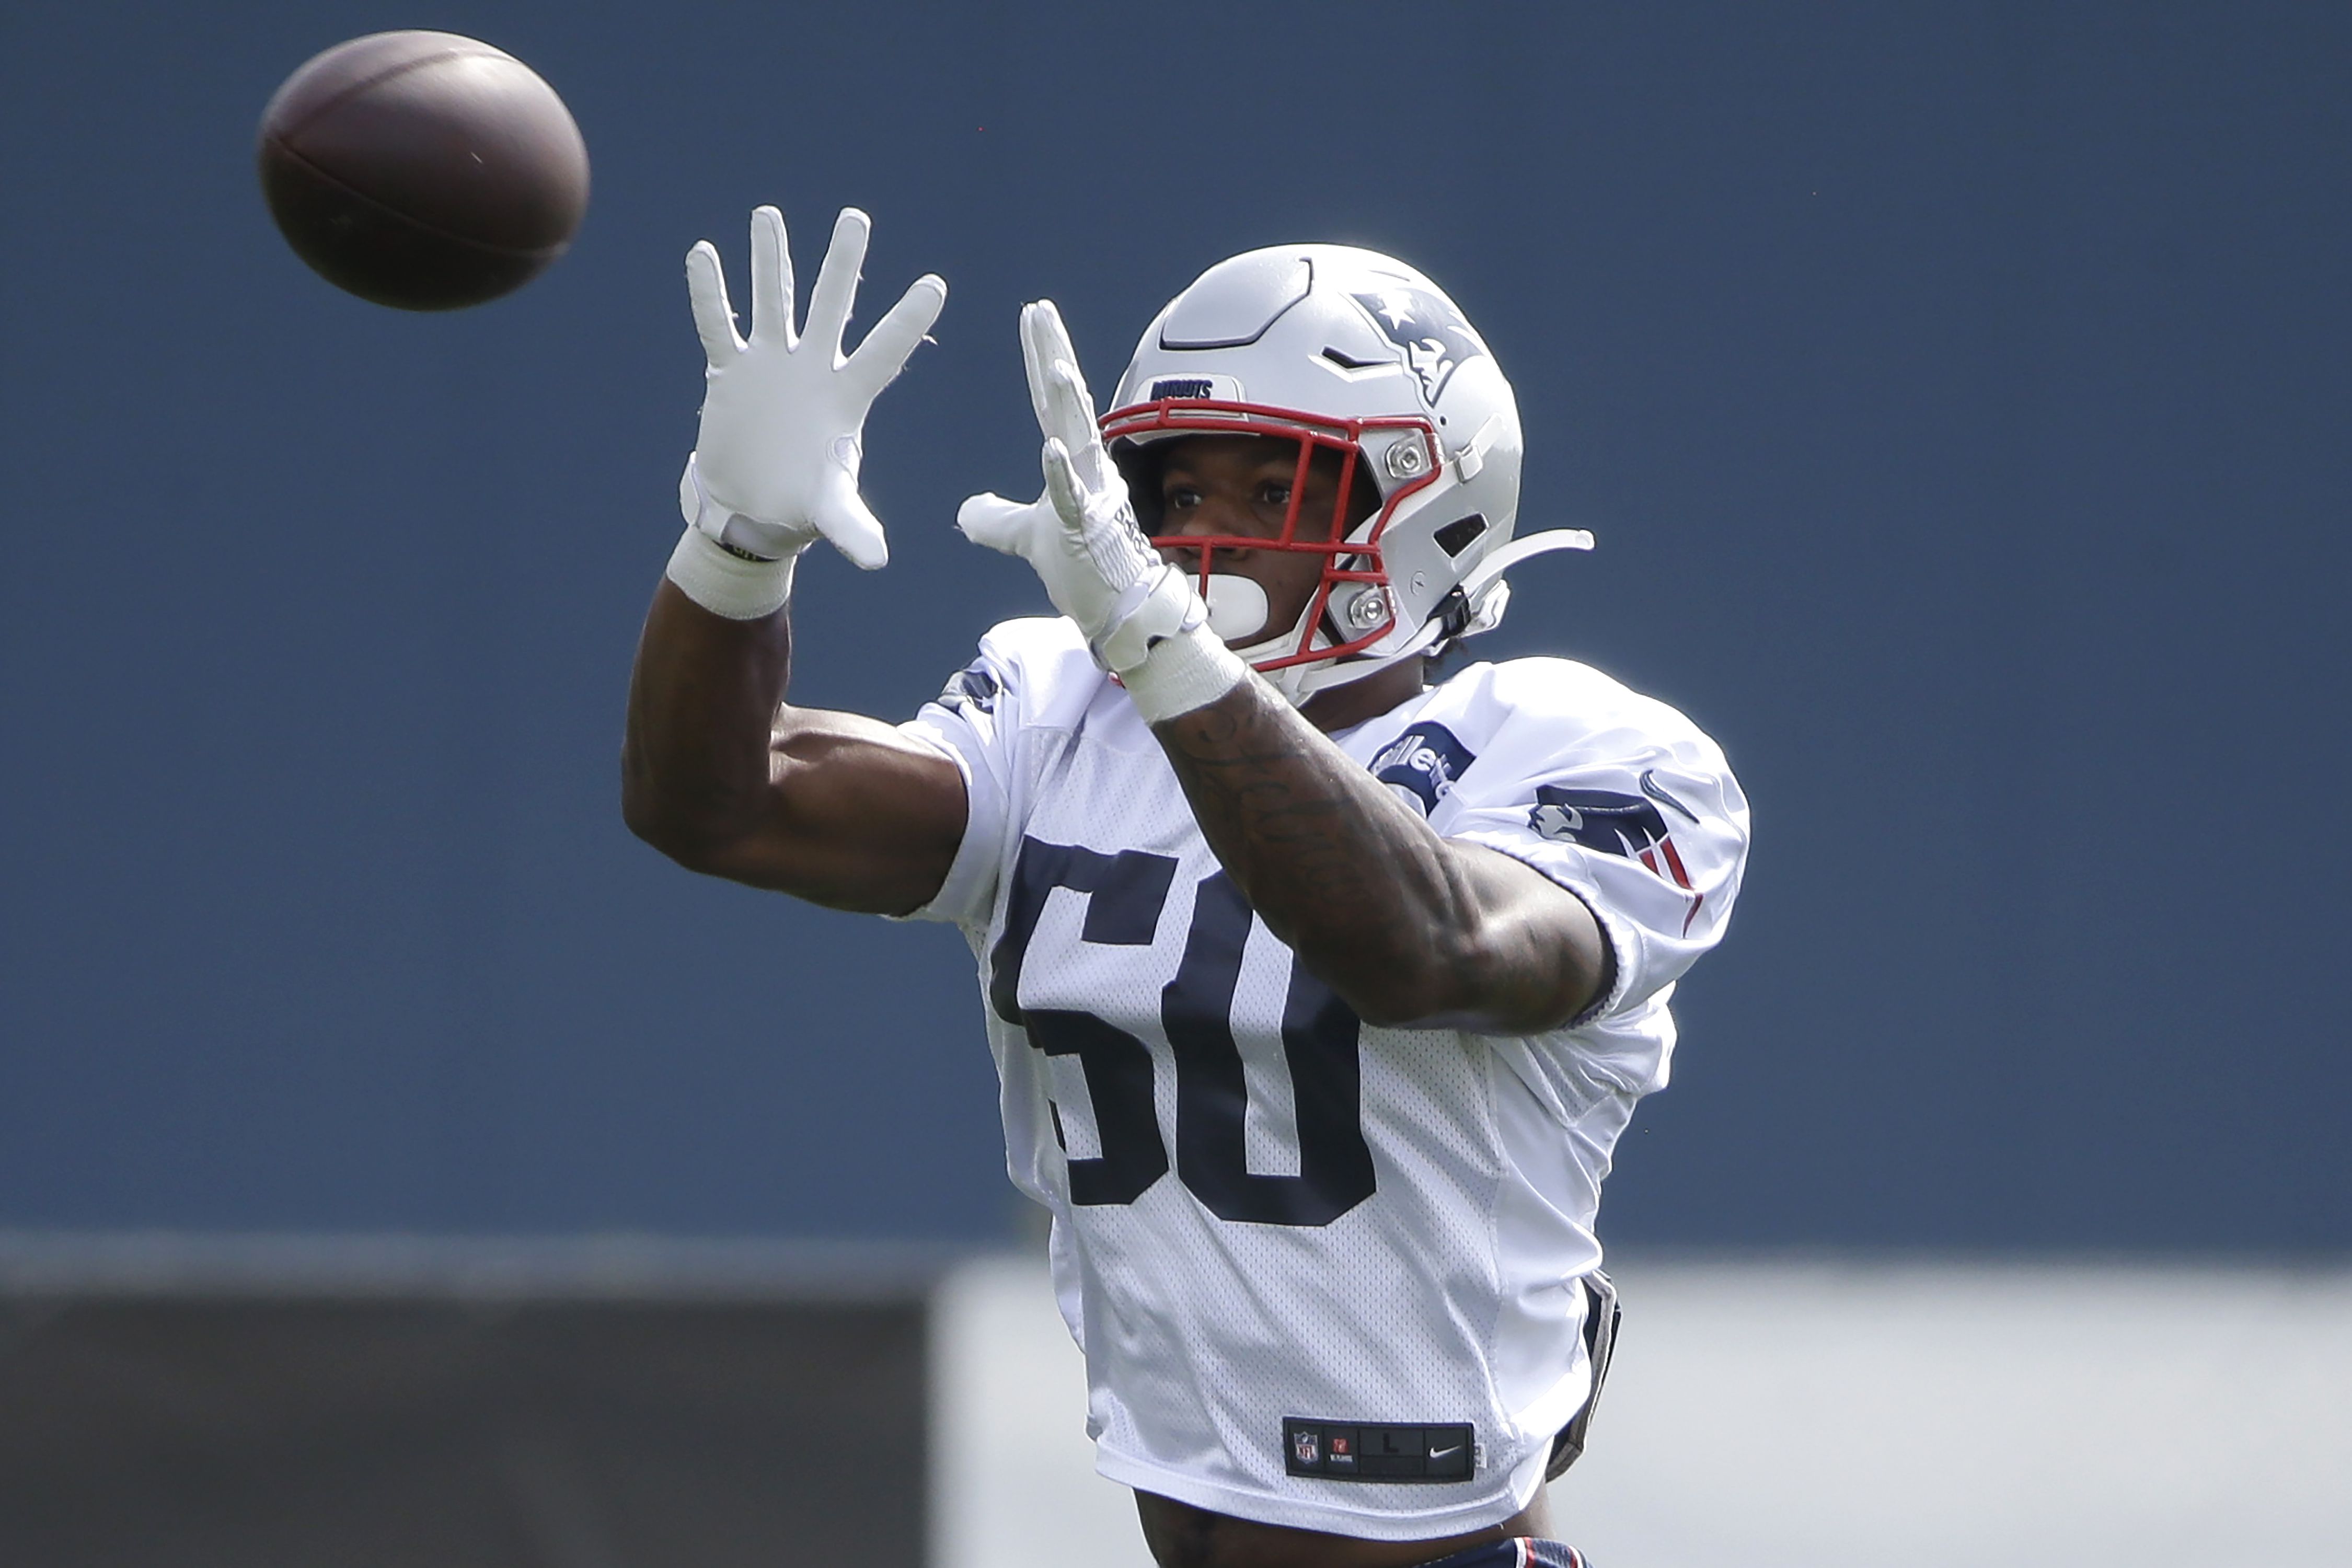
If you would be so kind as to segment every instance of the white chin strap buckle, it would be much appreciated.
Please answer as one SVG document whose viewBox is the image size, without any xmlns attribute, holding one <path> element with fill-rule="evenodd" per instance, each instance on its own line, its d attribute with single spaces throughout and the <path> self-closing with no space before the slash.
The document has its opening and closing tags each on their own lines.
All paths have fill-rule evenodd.
<svg viewBox="0 0 2352 1568">
<path fill-rule="evenodd" d="M 1208 577 L 1205 595 L 1208 612 L 1207 625 L 1213 636 L 1229 643 L 1259 631 L 1266 620 L 1269 605 L 1264 588 L 1249 578 L 1218 573 Z"/>
</svg>

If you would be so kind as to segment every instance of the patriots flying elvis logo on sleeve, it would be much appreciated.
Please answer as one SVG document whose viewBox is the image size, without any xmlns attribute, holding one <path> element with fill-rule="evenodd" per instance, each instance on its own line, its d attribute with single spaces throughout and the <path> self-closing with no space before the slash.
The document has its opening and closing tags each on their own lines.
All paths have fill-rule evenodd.
<svg viewBox="0 0 2352 1568">
<path fill-rule="evenodd" d="M 1385 336 L 1402 351 L 1408 366 L 1418 377 L 1424 400 L 1433 406 L 1451 375 L 1465 362 L 1488 352 L 1464 318 L 1446 302 L 1424 289 L 1399 283 L 1350 296 Z"/>
<path fill-rule="evenodd" d="M 1541 784 L 1536 790 L 1537 803 L 1529 812 L 1528 826 L 1541 837 L 1635 860 L 1689 894 L 1692 901 L 1683 925 L 1685 934 L 1705 900 L 1694 887 L 1659 806 L 1662 803 L 1696 824 L 1697 816 L 1656 783 L 1653 773 L 1645 771 L 1641 779 L 1642 795 Z"/>
</svg>

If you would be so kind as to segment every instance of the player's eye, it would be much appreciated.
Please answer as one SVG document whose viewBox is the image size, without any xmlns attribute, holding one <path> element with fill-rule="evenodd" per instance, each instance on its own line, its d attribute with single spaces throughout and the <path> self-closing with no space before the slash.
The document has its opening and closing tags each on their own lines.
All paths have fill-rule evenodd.
<svg viewBox="0 0 2352 1568">
<path fill-rule="evenodd" d="M 1265 504 L 1279 507 L 1287 507 L 1291 495 L 1291 486 L 1286 482 L 1269 481 L 1259 488 L 1259 498 Z"/>
<path fill-rule="evenodd" d="M 1202 498 L 1198 490 L 1189 486 L 1174 485 L 1166 488 L 1163 491 L 1163 507 L 1171 510 L 1188 509 L 1198 505 Z"/>
</svg>

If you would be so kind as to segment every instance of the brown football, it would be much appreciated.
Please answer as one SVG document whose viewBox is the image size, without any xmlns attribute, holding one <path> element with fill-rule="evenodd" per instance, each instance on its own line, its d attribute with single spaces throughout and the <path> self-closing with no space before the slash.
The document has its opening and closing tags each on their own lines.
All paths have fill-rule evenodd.
<svg viewBox="0 0 2352 1568">
<path fill-rule="evenodd" d="M 445 310 L 474 305 L 512 291 L 544 269 L 566 249 L 584 214 L 590 187 L 586 148 L 575 123 L 556 92 L 526 65 L 489 45 L 454 34 L 411 30 L 373 34 L 331 47 L 301 66 L 273 96 L 262 119 L 258 153 L 260 180 L 271 214 L 294 252 L 328 280 L 365 300 L 406 310 Z"/>
</svg>

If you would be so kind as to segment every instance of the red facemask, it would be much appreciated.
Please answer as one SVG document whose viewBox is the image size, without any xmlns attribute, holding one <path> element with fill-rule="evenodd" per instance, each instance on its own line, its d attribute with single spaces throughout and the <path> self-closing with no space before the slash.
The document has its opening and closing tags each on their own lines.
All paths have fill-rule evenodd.
<svg viewBox="0 0 2352 1568">
<path fill-rule="evenodd" d="M 1196 585 L 1207 599 L 1219 550 L 1277 551 L 1323 557 L 1319 580 L 1289 647 L 1252 661 L 1260 671 L 1347 657 L 1372 645 L 1394 627 L 1393 597 L 1383 593 L 1376 602 L 1384 611 L 1372 625 L 1339 626 L 1326 620 L 1333 594 L 1347 584 L 1389 584 L 1379 542 L 1391 518 L 1405 499 L 1435 480 L 1440 450 L 1433 427 L 1426 417 L 1400 416 L 1354 420 L 1335 420 L 1263 405 L 1201 399 L 1164 399 L 1113 410 L 1100 419 L 1104 441 L 1113 451 L 1174 432 L 1273 437 L 1296 442 L 1298 454 L 1280 534 L 1272 539 L 1233 535 L 1158 534 L 1150 541 L 1160 552 L 1197 553 Z M 1361 442 L 1368 432 L 1399 429 L 1418 429 L 1421 438 L 1392 448 L 1388 465 L 1400 482 L 1349 540 L 1347 521 L 1360 487 L 1371 483 Z M 1340 453 L 1341 466 L 1331 516 L 1302 529 L 1302 512 L 1314 455 L 1324 448 Z M 1329 640 L 1315 647 L 1318 630 Z"/>
</svg>

